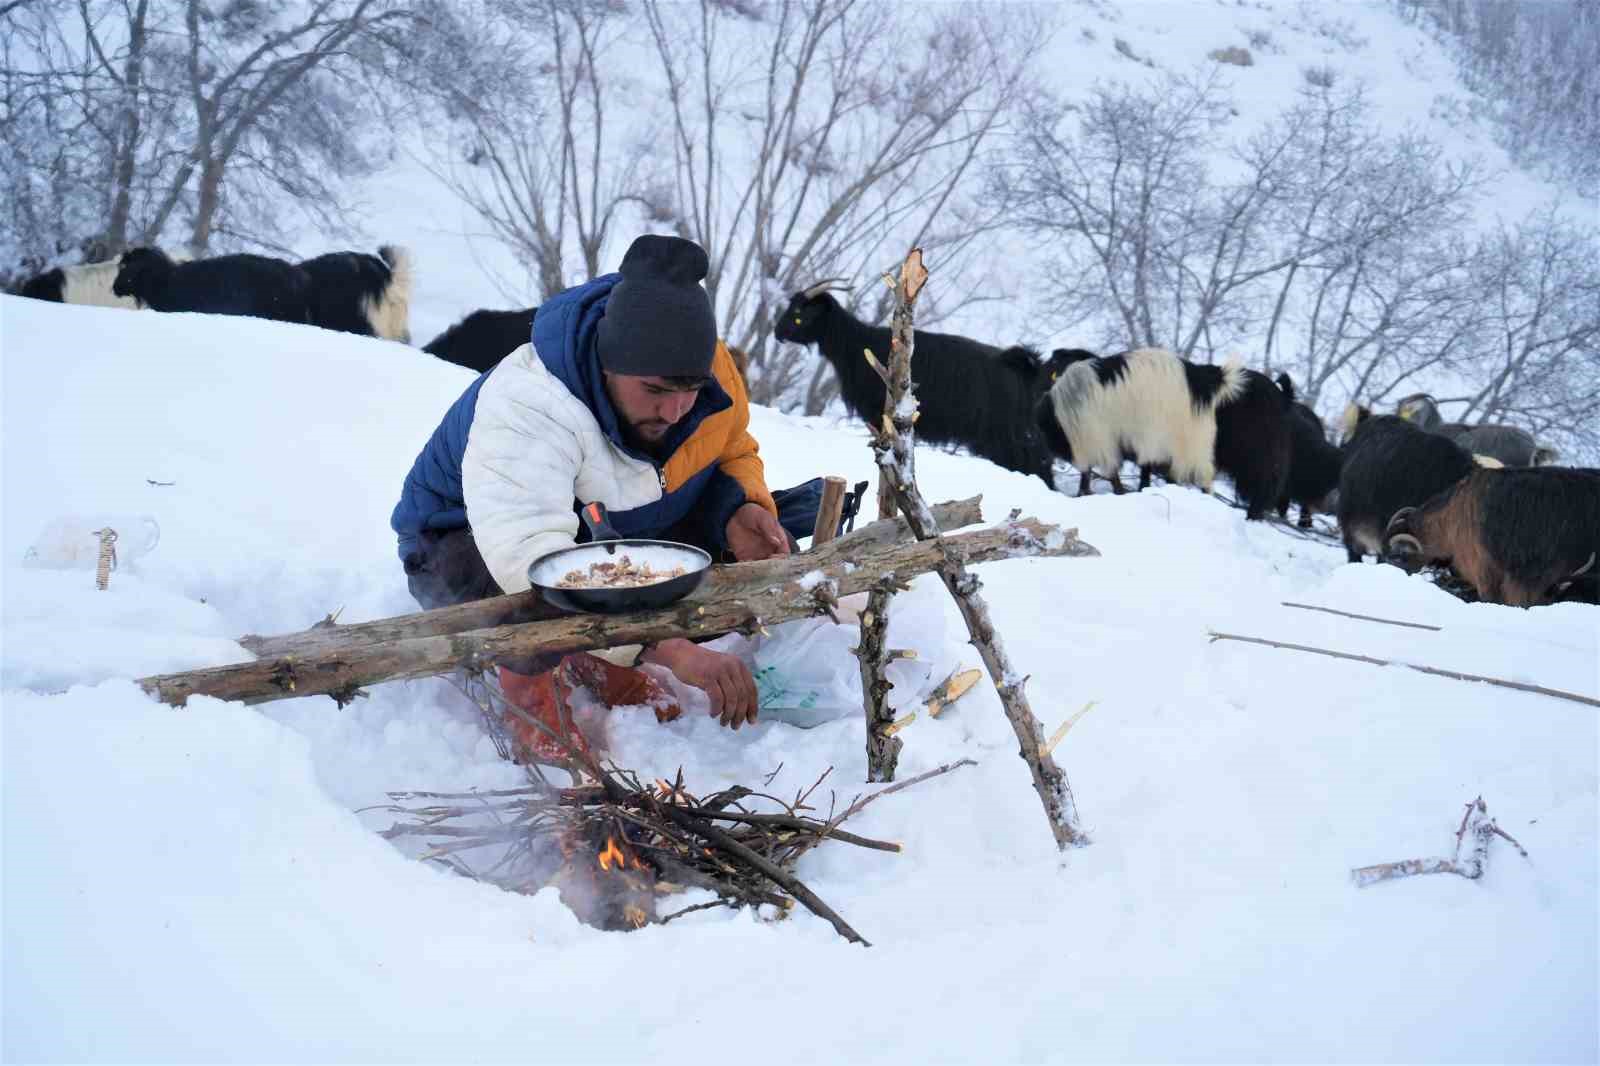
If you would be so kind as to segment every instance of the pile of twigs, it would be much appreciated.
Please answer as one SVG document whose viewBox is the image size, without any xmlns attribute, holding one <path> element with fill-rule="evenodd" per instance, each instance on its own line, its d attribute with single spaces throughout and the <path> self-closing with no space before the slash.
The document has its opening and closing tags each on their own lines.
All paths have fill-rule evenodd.
<svg viewBox="0 0 1600 1066">
<path fill-rule="evenodd" d="M 626 929 L 667 922 L 682 914 L 710 907 L 774 906 L 784 915 L 797 901 L 832 924 L 842 937 L 864 945 L 868 942 L 793 874 L 796 863 L 808 851 L 827 840 L 879 851 L 900 852 L 901 845 L 845 832 L 839 826 L 879 797 L 974 762 L 966 758 L 857 798 L 841 811 L 830 801 L 827 816 L 817 816 L 812 800 L 832 768 L 791 799 L 738 785 L 701 797 L 689 792 L 680 770 L 675 780 L 650 781 L 568 744 L 576 785 L 557 787 L 537 765 L 529 765 L 526 787 L 470 793 L 395 792 L 386 808 L 401 819 L 383 834 L 386 838 L 417 837 L 429 844 L 421 858 L 512 891 L 532 893 L 553 884 L 581 920 L 601 928 Z M 718 899 L 661 915 L 657 899 L 686 888 L 709 889 Z M 491 864 L 477 869 L 467 863 L 465 853 L 493 848 Z M 782 765 L 762 783 L 768 787 Z"/>
</svg>

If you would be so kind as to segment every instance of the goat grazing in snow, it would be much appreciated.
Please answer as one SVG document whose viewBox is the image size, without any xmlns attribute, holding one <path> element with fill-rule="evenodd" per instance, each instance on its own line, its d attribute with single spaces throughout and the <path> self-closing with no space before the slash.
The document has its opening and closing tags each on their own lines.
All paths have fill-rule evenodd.
<svg viewBox="0 0 1600 1066">
<path fill-rule="evenodd" d="M 115 295 L 131 297 L 158 311 L 182 311 L 247 316 L 321 326 L 333 330 L 405 341 L 409 336 L 407 320 L 412 274 L 410 253 L 403 249 L 385 246 L 378 256 L 349 252 L 332 253 L 299 263 L 254 254 L 233 254 L 179 263 L 157 248 L 139 247 L 124 253 L 112 288 Z"/>
<path fill-rule="evenodd" d="M 1291 444 L 1288 480 L 1277 504 L 1278 515 L 1285 518 L 1291 501 L 1299 506 L 1298 527 L 1311 529 L 1313 512 L 1328 510 L 1329 499 L 1337 488 L 1344 456 L 1339 448 L 1328 442 L 1324 423 L 1309 406 L 1297 400 L 1292 380 L 1285 372 L 1275 378 L 1278 385 L 1290 402 L 1288 417 Z"/>
<path fill-rule="evenodd" d="M 1391 554 L 1410 572 L 1428 562 L 1447 562 L 1459 577 L 1472 584 L 1481 600 L 1513 606 L 1549 604 L 1575 580 L 1595 568 L 1600 547 L 1600 470 L 1529 468 L 1479 469 L 1420 505 L 1402 508 L 1391 517 L 1386 528 Z"/>
<path fill-rule="evenodd" d="M 1448 437 L 1475 454 L 1490 456 L 1508 467 L 1540 466 L 1553 463 L 1559 455 L 1555 449 L 1538 445 L 1534 438 L 1522 429 L 1502 424 L 1443 423 L 1435 398 L 1425 393 L 1417 393 L 1400 400 L 1396 408 L 1397 415 L 1415 423 L 1425 430 Z"/>
<path fill-rule="evenodd" d="M 1244 392 L 1244 372 L 1236 359 L 1221 367 L 1190 363 L 1163 349 L 1140 349 L 1129 353 L 1071 362 L 1034 406 L 1036 424 L 1051 449 L 1081 472 L 1080 495 L 1084 494 L 1090 469 L 1115 472 L 1125 458 L 1132 458 L 1143 467 L 1165 466 L 1169 479 L 1198 485 L 1209 493 L 1216 472 L 1217 408 Z M 1114 492 L 1123 492 L 1120 480 L 1113 478 Z"/>
<path fill-rule="evenodd" d="M 1428 433 L 1398 416 L 1381 415 L 1361 418 L 1348 439 L 1339 481 L 1338 522 L 1349 562 L 1360 562 L 1366 553 L 1383 558 L 1387 552 L 1386 530 L 1391 517 L 1403 508 L 1416 506 L 1460 481 L 1478 467 L 1470 453 L 1445 437 Z"/>
<path fill-rule="evenodd" d="M 115 295 L 112 288 L 120 266 L 118 259 L 56 268 L 34 275 L 12 289 L 14 295 L 45 301 L 136 310 L 143 306 L 135 297 Z M 191 258 L 187 252 L 178 251 L 167 254 L 175 262 L 188 262 Z"/>
<path fill-rule="evenodd" d="M 1049 384 L 1047 365 L 1034 351 L 1023 347 L 999 348 L 957 335 L 916 330 L 911 371 L 919 403 L 918 438 L 930 444 L 956 444 L 1007 469 L 1037 476 L 1054 488 L 1053 458 L 1038 434 L 1031 415 L 1034 403 Z M 814 346 L 835 371 L 845 408 L 874 427 L 883 415 L 886 391 L 883 381 L 866 360 L 862 350 L 870 348 L 880 365 L 888 366 L 891 329 L 866 325 L 845 309 L 829 291 L 837 279 L 829 279 L 796 293 L 775 323 L 774 335 L 779 341 Z"/>
<path fill-rule="evenodd" d="M 115 295 L 133 297 L 154 310 L 166 312 L 186 311 L 249 316 L 301 323 L 308 322 L 309 276 L 297 266 L 279 259 L 249 254 L 234 254 L 177 264 L 159 248 L 139 247 L 124 253 L 112 288 Z"/>
<path fill-rule="evenodd" d="M 410 343 L 408 315 L 413 276 L 412 254 L 406 248 L 384 245 L 374 255 L 349 251 L 328 253 L 298 263 L 309 277 L 308 321 L 323 328 Z"/>
<path fill-rule="evenodd" d="M 510 310 L 481 309 L 471 313 L 425 345 L 423 350 L 443 360 L 481 373 L 493 368 L 510 352 L 531 341 L 533 319 L 537 306 L 524 309 Z"/>
</svg>

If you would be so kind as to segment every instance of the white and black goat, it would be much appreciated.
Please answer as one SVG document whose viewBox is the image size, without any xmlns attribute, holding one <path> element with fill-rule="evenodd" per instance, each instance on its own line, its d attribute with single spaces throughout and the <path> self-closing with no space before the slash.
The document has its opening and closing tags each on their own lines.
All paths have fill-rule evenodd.
<svg viewBox="0 0 1600 1066">
<path fill-rule="evenodd" d="M 1244 393 L 1244 371 L 1235 359 L 1222 366 L 1193 364 L 1164 349 L 1142 349 L 1130 352 L 1069 363 L 1035 406 L 1035 422 L 1050 448 L 1080 471 L 1082 487 L 1094 467 L 1114 474 L 1124 459 L 1131 458 L 1143 468 L 1162 467 L 1169 480 L 1197 485 L 1209 492 L 1216 473 L 1217 408 Z M 1113 477 L 1114 492 L 1123 492 L 1120 480 Z"/>
<path fill-rule="evenodd" d="M 387 245 L 379 247 L 377 255 L 350 251 L 327 253 L 297 264 L 309 277 L 307 318 L 310 323 L 332 330 L 410 343 L 409 306 L 413 281 L 413 260 L 408 248 Z"/>
<path fill-rule="evenodd" d="M 177 264 L 159 248 L 139 247 L 124 253 L 112 288 L 115 295 L 133 297 L 154 310 L 166 312 L 187 311 L 248 316 L 300 323 L 308 322 L 309 276 L 298 266 L 279 259 L 251 254 L 233 254 Z"/>
<path fill-rule="evenodd" d="M 410 254 L 405 250 L 384 246 L 381 257 L 354 253 L 333 253 L 300 263 L 255 254 L 232 254 L 179 263 L 157 248 L 141 247 L 123 254 L 113 287 L 115 295 L 133 297 L 156 311 L 182 311 L 246 316 L 321 326 L 328 329 L 399 340 L 410 336 L 406 325 L 412 276 Z"/>
<path fill-rule="evenodd" d="M 1541 446 L 1526 431 L 1504 424 L 1443 423 L 1436 400 L 1430 394 L 1418 393 L 1404 398 L 1397 403 L 1396 414 L 1418 425 L 1425 430 L 1448 437 L 1475 454 L 1489 456 L 1509 467 L 1541 466 L 1554 463 L 1559 453 L 1553 448 Z"/>
<path fill-rule="evenodd" d="M 112 307 L 135 310 L 143 306 L 135 297 L 115 295 L 113 288 L 120 266 L 119 258 L 105 261 L 59 267 L 34 275 L 12 289 L 14 295 L 46 301 L 82 305 Z M 187 262 L 192 258 L 187 252 L 175 251 L 166 254 L 175 262 Z"/>
<path fill-rule="evenodd" d="M 958 335 L 916 330 L 911 371 L 919 403 L 918 438 L 930 444 L 956 444 L 1007 469 L 1040 477 L 1053 488 L 1053 457 L 1037 433 L 1032 415 L 1033 404 L 1049 385 L 1047 365 L 1034 351 L 1020 346 L 1002 349 Z M 883 415 L 887 388 L 863 355 L 870 348 L 880 365 L 888 365 L 891 330 L 862 323 L 828 291 L 836 286 L 832 280 L 817 283 L 795 294 L 774 325 L 774 335 L 779 341 L 814 346 L 835 371 L 844 404 L 851 414 L 876 427 Z"/>
<path fill-rule="evenodd" d="M 1347 411 L 1346 421 L 1356 418 L 1345 448 L 1339 483 L 1338 522 L 1349 562 L 1360 562 L 1366 553 L 1383 558 L 1387 552 L 1386 528 L 1392 516 L 1403 508 L 1417 506 L 1460 481 L 1479 467 L 1470 453 L 1446 437 L 1426 432 L 1408 421 L 1392 415 L 1360 416 Z"/>
<path fill-rule="evenodd" d="M 537 306 L 525 309 L 509 310 L 480 309 L 471 313 L 426 344 L 423 350 L 443 360 L 481 373 L 494 367 L 510 352 L 531 341 L 533 319 Z"/>
<path fill-rule="evenodd" d="M 1299 509 L 1298 527 L 1311 529 L 1313 512 L 1329 510 L 1329 500 L 1337 488 L 1343 461 L 1342 451 L 1327 440 L 1325 425 L 1310 407 L 1296 399 L 1292 379 L 1282 372 L 1275 380 L 1290 402 L 1288 417 L 1291 448 L 1288 480 L 1277 505 L 1278 514 L 1286 519 L 1290 502 L 1297 504 Z"/>
<path fill-rule="evenodd" d="M 1402 508 L 1391 517 L 1386 528 L 1391 555 L 1411 572 L 1426 563 L 1447 562 L 1459 577 L 1472 584 L 1481 600 L 1512 606 L 1532 606 L 1553 602 L 1567 587 L 1595 569 L 1600 548 L 1600 470 L 1528 467 L 1478 470 L 1418 506 Z"/>
</svg>

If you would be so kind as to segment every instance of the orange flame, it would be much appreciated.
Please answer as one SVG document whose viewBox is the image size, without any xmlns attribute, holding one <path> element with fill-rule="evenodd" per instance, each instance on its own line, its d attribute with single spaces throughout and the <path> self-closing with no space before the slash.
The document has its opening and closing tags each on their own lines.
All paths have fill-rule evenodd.
<svg viewBox="0 0 1600 1066">
<path fill-rule="evenodd" d="M 625 860 L 624 853 L 618 848 L 614 838 L 608 837 L 606 847 L 599 855 L 598 859 L 601 869 L 610 870 L 614 864 L 620 868 Z"/>
</svg>

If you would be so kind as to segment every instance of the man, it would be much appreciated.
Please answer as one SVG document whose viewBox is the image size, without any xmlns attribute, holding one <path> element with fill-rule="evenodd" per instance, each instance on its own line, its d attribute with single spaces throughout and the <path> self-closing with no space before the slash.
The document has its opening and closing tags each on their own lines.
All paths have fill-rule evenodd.
<svg viewBox="0 0 1600 1066">
<path fill-rule="evenodd" d="M 716 557 L 746 561 L 788 554 L 794 544 L 783 526 L 748 424 L 748 396 L 726 346 L 718 339 L 710 300 L 701 284 L 709 265 L 703 248 L 682 238 L 646 234 L 633 242 L 617 272 L 565 291 L 538 307 L 530 340 L 476 380 L 452 407 L 416 459 L 391 518 L 413 596 L 427 609 L 528 589 L 530 563 L 580 540 L 578 507 L 601 501 L 620 535 L 697 543 Z M 500 667 L 506 698 L 547 724 L 560 721 L 560 706 L 576 687 L 590 688 L 607 704 L 655 703 L 660 719 L 676 717 L 679 710 L 648 674 L 591 655 L 543 657 Z M 741 659 L 672 638 L 639 650 L 637 661 L 662 665 L 683 682 L 707 692 L 712 714 L 733 729 L 756 718 L 757 686 Z M 518 720 L 510 722 L 522 756 L 557 758 L 561 749 Z M 808 531 L 816 506 L 786 517 Z"/>
</svg>

